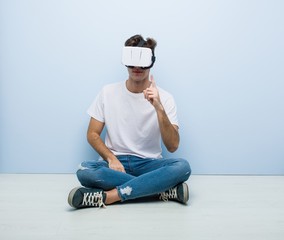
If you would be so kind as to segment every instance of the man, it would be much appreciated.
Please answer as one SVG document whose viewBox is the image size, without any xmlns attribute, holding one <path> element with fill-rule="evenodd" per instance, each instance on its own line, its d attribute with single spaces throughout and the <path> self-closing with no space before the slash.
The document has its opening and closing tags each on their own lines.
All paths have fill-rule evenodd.
<svg viewBox="0 0 284 240">
<path fill-rule="evenodd" d="M 97 207 L 147 196 L 159 195 L 161 200 L 175 200 L 185 204 L 189 198 L 188 186 L 185 182 L 191 174 L 191 170 L 187 160 L 176 158 L 166 159 L 162 158 L 161 139 L 169 152 L 175 152 L 179 145 L 179 136 L 175 102 L 170 94 L 156 85 L 154 78 L 150 74 L 150 69 L 155 61 L 155 54 L 156 40 L 149 38 L 145 41 L 141 35 L 135 35 L 127 40 L 123 49 L 123 64 L 127 67 L 129 76 L 126 81 L 105 86 L 88 109 L 88 113 L 91 117 L 87 134 L 88 141 L 101 157 L 98 161 L 90 161 L 82 162 L 76 176 L 84 187 L 73 188 L 68 197 L 68 202 L 73 208 Z M 106 137 L 104 142 L 100 135 L 106 126 Z"/>
</svg>

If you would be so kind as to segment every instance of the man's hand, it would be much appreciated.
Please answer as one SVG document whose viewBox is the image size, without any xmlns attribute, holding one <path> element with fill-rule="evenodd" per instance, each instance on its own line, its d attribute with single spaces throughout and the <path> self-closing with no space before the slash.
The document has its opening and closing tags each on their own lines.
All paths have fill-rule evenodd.
<svg viewBox="0 0 284 240">
<path fill-rule="evenodd" d="M 113 158 L 112 160 L 108 160 L 109 168 L 120 172 L 124 172 L 125 174 L 125 171 L 124 167 L 121 163 L 117 158 Z"/>
<path fill-rule="evenodd" d="M 151 84 L 150 87 L 147 88 L 143 91 L 145 99 L 147 99 L 157 110 L 157 108 L 161 108 L 162 106 L 159 95 L 158 89 L 157 89 L 155 81 L 152 75 L 150 77 Z"/>
</svg>

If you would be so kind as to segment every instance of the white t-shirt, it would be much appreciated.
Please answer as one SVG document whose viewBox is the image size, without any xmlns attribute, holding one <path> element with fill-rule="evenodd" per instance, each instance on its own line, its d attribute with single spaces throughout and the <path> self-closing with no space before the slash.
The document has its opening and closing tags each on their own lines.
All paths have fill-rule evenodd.
<svg viewBox="0 0 284 240">
<path fill-rule="evenodd" d="M 161 139 L 161 135 L 156 112 L 154 108 L 144 97 L 144 93 L 131 93 L 126 87 L 126 82 L 120 82 L 118 83 L 110 84 L 105 86 L 98 95 L 89 108 L 87 112 L 91 117 L 101 122 L 105 123 L 106 129 L 105 145 L 116 155 L 132 155 L 144 158 L 162 158 Z M 175 102 L 171 94 L 158 87 L 161 102 L 171 123 L 178 126 L 178 122 Z"/>
</svg>

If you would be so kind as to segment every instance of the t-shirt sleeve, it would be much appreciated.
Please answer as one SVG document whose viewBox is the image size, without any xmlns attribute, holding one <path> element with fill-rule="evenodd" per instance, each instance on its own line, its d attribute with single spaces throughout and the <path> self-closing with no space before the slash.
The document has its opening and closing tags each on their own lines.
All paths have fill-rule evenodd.
<svg viewBox="0 0 284 240">
<path fill-rule="evenodd" d="M 104 109 L 103 92 L 102 90 L 97 96 L 90 106 L 87 111 L 87 114 L 91 117 L 101 122 L 105 122 Z"/>
<path fill-rule="evenodd" d="M 176 104 L 173 97 L 171 96 L 169 96 L 166 100 L 164 104 L 165 111 L 172 125 L 173 124 L 179 126 L 178 121 L 177 113 L 177 109 Z"/>
</svg>

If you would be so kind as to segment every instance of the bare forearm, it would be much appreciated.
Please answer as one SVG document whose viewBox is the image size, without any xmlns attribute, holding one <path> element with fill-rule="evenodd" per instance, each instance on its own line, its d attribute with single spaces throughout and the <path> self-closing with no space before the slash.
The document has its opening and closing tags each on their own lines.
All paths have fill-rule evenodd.
<svg viewBox="0 0 284 240">
<path fill-rule="evenodd" d="M 95 133 L 88 133 L 88 134 L 87 138 L 89 143 L 97 152 L 103 159 L 108 161 L 108 162 L 114 159 L 116 159 L 115 155 L 108 149 L 103 141 L 99 135 Z"/>
<path fill-rule="evenodd" d="M 125 172 L 124 166 L 121 163 L 116 157 L 107 147 L 102 140 L 98 134 L 94 133 L 89 133 L 88 136 L 88 141 L 92 147 L 96 150 L 101 157 L 108 162 L 110 168 L 117 171 L 124 172 Z"/>
<path fill-rule="evenodd" d="M 168 118 L 167 114 L 166 114 L 162 105 L 159 106 L 161 107 L 156 108 L 160 130 L 163 142 L 168 150 L 168 151 L 172 152 L 176 151 L 179 145 L 179 135 L 178 131 L 171 123 Z"/>
<path fill-rule="evenodd" d="M 116 157 L 105 144 L 101 138 L 100 136 L 104 127 L 104 123 L 97 120 L 93 118 L 90 119 L 89 127 L 87 133 L 87 137 L 88 141 L 90 144 L 104 160 L 108 162 L 109 169 L 110 168 L 117 171 L 125 172 L 124 166 L 121 163 Z"/>
</svg>

